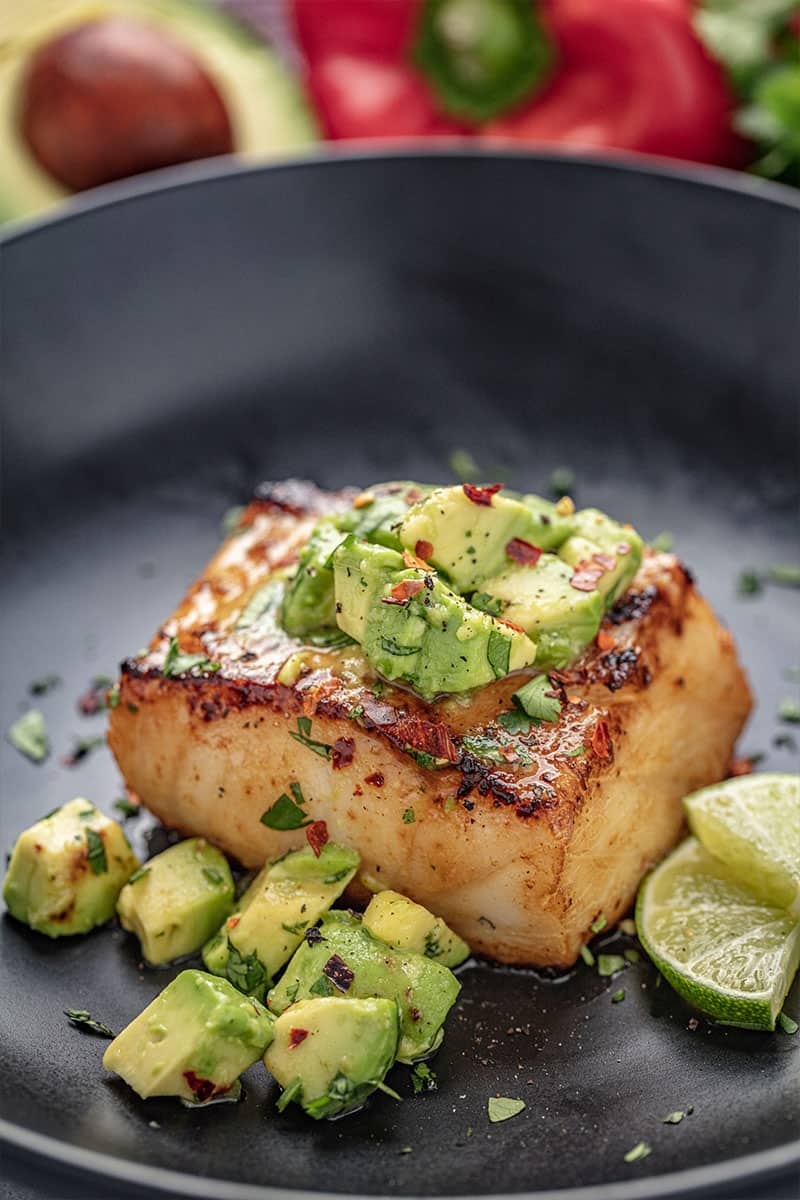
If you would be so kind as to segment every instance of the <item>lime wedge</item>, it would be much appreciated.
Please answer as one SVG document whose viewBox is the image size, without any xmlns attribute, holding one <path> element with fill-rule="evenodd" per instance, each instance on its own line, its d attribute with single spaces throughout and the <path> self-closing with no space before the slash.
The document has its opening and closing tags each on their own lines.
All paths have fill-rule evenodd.
<svg viewBox="0 0 800 1200">
<path fill-rule="evenodd" d="M 749 1029 L 772 1030 L 800 961 L 800 924 L 783 909 L 768 905 L 737 880 L 730 868 L 711 855 L 691 836 L 658 866 L 642 883 L 636 905 L 636 929 L 645 950 L 668 982 L 688 1002 L 719 1021 Z"/>
<path fill-rule="evenodd" d="M 735 876 L 768 903 L 787 909 L 800 919 L 800 776 L 785 774 L 756 774 L 727 780 L 689 795 L 684 801 L 691 830 L 712 854 L 730 867 Z"/>
</svg>

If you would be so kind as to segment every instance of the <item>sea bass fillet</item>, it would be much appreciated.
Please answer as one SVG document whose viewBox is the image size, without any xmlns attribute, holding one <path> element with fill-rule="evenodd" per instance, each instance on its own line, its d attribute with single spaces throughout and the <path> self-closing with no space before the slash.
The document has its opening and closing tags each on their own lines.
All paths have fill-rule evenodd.
<svg viewBox="0 0 800 1200">
<path fill-rule="evenodd" d="M 319 516 L 351 505 L 353 492 L 325 493 L 310 484 L 291 482 L 260 487 L 233 535 L 227 540 L 141 657 L 123 663 L 117 705 L 111 710 L 109 742 L 128 785 L 163 823 L 187 834 L 202 835 L 251 868 L 304 844 L 307 831 L 273 829 L 260 820 L 281 794 L 302 795 L 306 817 L 325 822 L 330 839 L 355 847 L 362 858 L 354 899 L 384 887 L 401 891 L 438 914 L 479 953 L 506 963 L 566 966 L 574 961 L 599 916 L 611 924 L 628 910 L 643 873 L 676 843 L 683 830 L 682 796 L 725 776 L 734 745 L 751 706 L 750 692 L 732 642 L 674 555 L 647 553 L 630 589 L 605 616 L 597 639 L 568 670 L 551 672 L 552 687 L 563 703 L 558 721 L 531 725 L 508 716 L 521 676 L 509 676 L 477 691 L 426 703 L 411 692 L 379 680 L 356 646 L 328 649 L 305 646 L 279 629 L 265 584 L 290 570 Z"/>
</svg>

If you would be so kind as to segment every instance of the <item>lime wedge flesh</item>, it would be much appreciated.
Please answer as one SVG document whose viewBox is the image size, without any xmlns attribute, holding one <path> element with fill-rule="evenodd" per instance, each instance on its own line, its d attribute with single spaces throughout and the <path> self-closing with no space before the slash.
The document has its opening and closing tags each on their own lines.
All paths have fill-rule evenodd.
<svg viewBox="0 0 800 1200">
<path fill-rule="evenodd" d="M 691 830 L 714 856 L 729 866 L 734 875 L 768 903 L 787 909 L 800 919 L 800 776 L 785 774 L 756 774 L 728 780 L 689 795 L 684 801 Z"/>
<path fill-rule="evenodd" d="M 749 1029 L 772 1030 L 800 961 L 800 923 L 783 909 L 767 904 L 737 880 L 730 868 L 709 853 L 695 838 L 689 837 L 647 877 L 640 888 L 636 908 L 637 931 L 644 948 L 666 980 L 688 1002 L 719 1021 Z"/>
</svg>

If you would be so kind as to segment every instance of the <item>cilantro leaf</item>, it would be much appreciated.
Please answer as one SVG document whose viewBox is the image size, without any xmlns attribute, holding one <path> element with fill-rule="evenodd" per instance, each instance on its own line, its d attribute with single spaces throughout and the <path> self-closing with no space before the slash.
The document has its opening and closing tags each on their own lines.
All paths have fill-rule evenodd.
<svg viewBox="0 0 800 1200">
<path fill-rule="evenodd" d="M 626 961 L 623 956 L 615 954 L 604 954 L 600 953 L 597 959 L 597 968 L 598 974 L 602 977 L 609 977 L 617 973 L 626 967 Z"/>
<path fill-rule="evenodd" d="M 271 982 L 270 978 L 263 964 L 254 951 L 245 956 L 238 949 L 228 938 L 228 957 L 226 965 L 226 975 L 229 981 L 238 989 L 245 994 L 254 996 L 261 1001 Z"/>
<path fill-rule="evenodd" d="M 545 694 L 554 690 L 552 685 L 547 675 L 540 675 L 535 677 L 513 694 L 512 699 L 517 706 L 530 717 L 548 722 L 558 722 L 562 706 L 561 701 L 556 697 Z"/>
<path fill-rule="evenodd" d="M 131 885 L 146 877 L 150 872 L 150 867 L 140 867 L 128 878 L 127 883 Z"/>
<path fill-rule="evenodd" d="M 624 1161 L 627 1163 L 633 1163 L 647 1157 L 651 1152 L 651 1148 L 649 1144 L 643 1141 L 641 1141 L 624 1155 Z"/>
<path fill-rule="evenodd" d="M 276 1107 L 279 1112 L 283 1112 L 292 1101 L 297 1100 L 301 1097 L 303 1088 L 301 1077 L 295 1077 L 283 1091 L 276 1102 Z"/>
<path fill-rule="evenodd" d="M 415 815 L 413 807 L 408 807 L 403 813 L 402 819 L 404 824 L 410 824 L 415 822 Z"/>
<path fill-rule="evenodd" d="M 490 1122 L 497 1123 L 510 1119 L 520 1114 L 526 1107 L 525 1101 L 519 1099 L 504 1097 L 490 1097 L 488 1101 L 488 1116 Z"/>
<path fill-rule="evenodd" d="M 7 732 L 7 740 L 18 750 L 32 761 L 36 763 L 41 763 L 47 758 L 50 750 L 50 743 L 47 729 L 43 714 L 37 709 L 30 709 L 10 726 Z"/>
<path fill-rule="evenodd" d="M 559 467 L 552 471 L 548 481 L 547 488 L 549 493 L 559 499 L 566 495 L 570 495 L 574 489 L 576 481 L 575 473 L 571 469 L 564 467 Z"/>
<path fill-rule="evenodd" d="M 496 719 L 498 724 L 502 726 L 509 734 L 527 734 L 534 723 L 533 719 L 519 708 L 514 709 L 498 714 Z"/>
<path fill-rule="evenodd" d="M 180 652 L 177 636 L 172 636 L 170 640 L 162 671 L 163 677 L 175 677 L 198 669 L 202 672 L 207 673 L 217 672 L 220 668 L 220 664 L 211 662 L 204 653 L 185 654 Z"/>
<path fill-rule="evenodd" d="M 299 829 L 311 824 L 313 820 L 284 792 L 272 806 L 261 815 L 260 822 L 266 826 L 276 830 L 285 831 Z"/>
<path fill-rule="evenodd" d="M 88 1010 L 65 1009 L 64 1014 L 73 1026 L 84 1032 L 91 1033 L 108 1039 L 112 1039 L 116 1036 L 106 1025 L 92 1017 Z"/>
<path fill-rule="evenodd" d="M 473 607 L 490 615 L 495 617 L 499 616 L 502 610 L 502 603 L 500 599 L 484 592 L 477 592 L 473 594 L 470 602 Z"/>
<path fill-rule="evenodd" d="M 487 659 L 497 679 L 508 675 L 511 647 L 511 638 L 497 629 L 492 629 L 489 634 L 487 650 Z"/>
<path fill-rule="evenodd" d="M 87 860 L 92 873 L 96 875 L 107 873 L 108 868 L 106 850 L 102 836 L 96 831 L 90 828 L 86 830 L 87 848 Z"/>
<path fill-rule="evenodd" d="M 301 744 L 305 746 L 313 752 L 325 758 L 331 758 L 332 746 L 318 741 L 312 740 L 310 736 L 312 723 L 310 718 L 306 717 L 299 717 L 297 720 L 297 732 L 290 730 L 290 736 Z"/>
<path fill-rule="evenodd" d="M 438 1086 L 436 1073 L 424 1062 L 419 1062 L 414 1065 L 411 1070 L 411 1078 L 413 1089 L 415 1095 L 425 1091 L 437 1090 Z"/>
<path fill-rule="evenodd" d="M 141 805 L 131 803 L 127 798 L 122 797 L 117 799 L 113 802 L 113 807 L 125 818 L 131 818 L 140 815 L 141 811 Z"/>
</svg>

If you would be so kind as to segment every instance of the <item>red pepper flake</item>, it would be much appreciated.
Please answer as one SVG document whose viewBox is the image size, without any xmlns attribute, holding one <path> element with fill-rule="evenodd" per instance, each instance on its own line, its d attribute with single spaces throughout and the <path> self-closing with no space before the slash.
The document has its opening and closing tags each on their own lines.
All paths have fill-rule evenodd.
<svg viewBox="0 0 800 1200">
<path fill-rule="evenodd" d="M 522 539 L 514 537 L 507 543 L 505 548 L 507 556 L 514 561 L 522 565 L 535 566 L 542 554 L 542 550 L 534 545 Z"/>
<path fill-rule="evenodd" d="M 591 592 L 595 589 L 600 578 L 604 572 L 602 567 L 586 559 L 577 564 L 570 581 L 571 586 L 578 591 Z"/>
<path fill-rule="evenodd" d="M 402 581 L 392 587 L 391 592 L 392 599 L 396 603 L 405 603 L 424 588 L 424 581 L 416 579 Z"/>
<path fill-rule="evenodd" d="M 345 737 L 339 737 L 334 742 L 331 751 L 331 756 L 332 768 L 335 770 L 341 769 L 349 765 L 352 761 L 354 756 L 355 744 L 354 739 Z"/>
<path fill-rule="evenodd" d="M 612 756 L 611 749 L 611 742 L 607 722 L 603 720 L 599 720 L 596 725 L 592 737 L 592 749 L 596 757 L 606 760 L 610 760 Z"/>
<path fill-rule="evenodd" d="M 323 967 L 322 972 L 340 992 L 345 993 L 349 990 L 354 978 L 354 973 L 338 954 L 333 954 Z"/>
<path fill-rule="evenodd" d="M 91 687 L 78 698 L 77 705 L 78 710 L 82 715 L 90 716 L 107 709 L 107 694 L 110 686 L 107 682 L 98 680 L 93 683 Z"/>
<path fill-rule="evenodd" d="M 602 553 L 592 555 L 592 561 L 600 565 L 604 572 L 613 570 L 616 565 L 616 560 L 614 556 Z"/>
<path fill-rule="evenodd" d="M 475 504 L 481 506 L 492 507 L 492 497 L 504 487 L 503 483 L 490 485 L 483 487 L 466 483 L 462 485 L 462 490 L 469 500 Z"/>
<path fill-rule="evenodd" d="M 434 545 L 425 539 L 418 539 L 415 545 L 415 553 L 417 557 L 423 560 L 429 560 L 434 552 Z"/>
<path fill-rule="evenodd" d="M 306 827 L 306 834 L 308 842 L 314 853 L 315 857 L 319 858 L 322 848 L 329 840 L 329 836 L 326 822 L 323 820 L 316 820 Z"/>
<path fill-rule="evenodd" d="M 226 923 L 226 927 L 229 929 L 233 929 L 240 923 L 241 917 L 237 915 L 229 917 Z"/>
<path fill-rule="evenodd" d="M 417 487 L 411 487 L 407 489 L 404 497 L 405 501 L 409 506 L 417 503 L 423 498 L 423 493 Z"/>
<path fill-rule="evenodd" d="M 598 648 L 603 652 L 613 650 L 617 645 L 616 640 L 611 634 L 604 630 L 600 630 L 597 635 L 596 639 Z"/>
<path fill-rule="evenodd" d="M 447 726 L 443 723 L 426 721 L 422 718 L 409 716 L 393 722 L 392 740 L 412 749 L 422 751 L 438 759 L 457 764 L 460 757 Z M 395 717 L 394 710 L 391 715 Z"/>
<path fill-rule="evenodd" d="M 294 1048 L 301 1044 L 309 1035 L 309 1031 L 302 1028 L 291 1028 L 289 1036 L 289 1048 Z"/>
<path fill-rule="evenodd" d="M 730 760 L 728 771 L 728 777 L 736 777 L 745 776 L 751 774 L 754 768 L 754 760 L 749 757 L 736 757 Z"/>
<path fill-rule="evenodd" d="M 377 771 L 366 777 L 365 776 L 364 782 L 376 787 L 380 787 L 384 786 L 385 780 L 384 775 L 379 771 Z"/>
<path fill-rule="evenodd" d="M 222 1093 L 228 1090 L 228 1088 L 218 1088 L 213 1081 L 208 1079 L 199 1077 L 191 1070 L 183 1071 L 183 1076 L 187 1083 L 199 1102 L 204 1102 L 208 1100 L 217 1093 Z"/>
<path fill-rule="evenodd" d="M 404 549 L 403 556 L 404 565 L 408 568 L 426 571 L 430 570 L 429 564 L 410 551 Z"/>
<path fill-rule="evenodd" d="M 510 628 L 515 631 L 522 633 L 525 633 L 524 629 L 520 626 L 504 618 L 498 617 L 494 619 L 499 623 Z"/>
<path fill-rule="evenodd" d="M 629 554 L 631 551 L 631 547 L 629 543 L 625 542 L 620 542 L 616 547 L 616 554 L 623 556 Z"/>
</svg>

